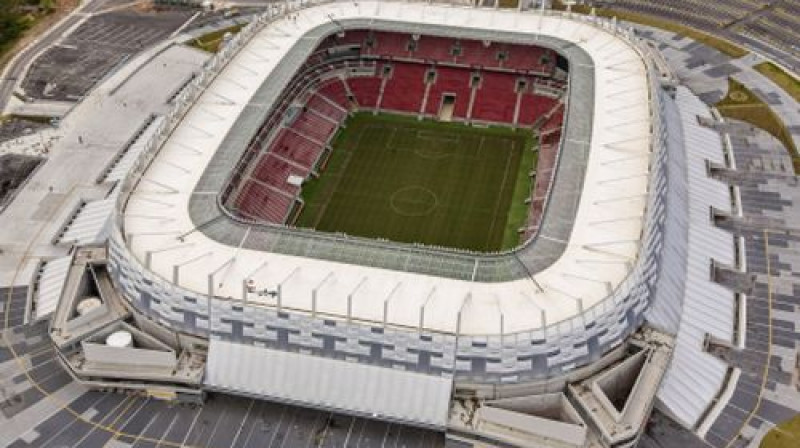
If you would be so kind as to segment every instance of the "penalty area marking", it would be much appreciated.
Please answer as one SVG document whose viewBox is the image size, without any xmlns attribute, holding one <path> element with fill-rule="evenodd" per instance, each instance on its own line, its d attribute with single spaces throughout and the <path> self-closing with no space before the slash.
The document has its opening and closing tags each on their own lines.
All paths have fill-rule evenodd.
<svg viewBox="0 0 800 448">
<path fill-rule="evenodd" d="M 427 188 L 420 186 L 406 186 L 395 191 L 390 198 L 390 206 L 395 213 L 401 216 L 408 217 L 420 217 L 430 214 L 438 205 L 438 197 L 434 192 Z"/>
</svg>

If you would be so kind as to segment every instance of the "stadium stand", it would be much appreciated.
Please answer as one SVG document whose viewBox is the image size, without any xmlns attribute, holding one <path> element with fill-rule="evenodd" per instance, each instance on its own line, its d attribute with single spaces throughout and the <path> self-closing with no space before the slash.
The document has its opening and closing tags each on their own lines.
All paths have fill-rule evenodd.
<svg viewBox="0 0 800 448">
<path fill-rule="evenodd" d="M 374 77 L 355 77 L 347 79 L 347 83 L 355 98 L 359 106 L 365 108 L 375 108 L 377 105 L 382 80 Z"/>
<path fill-rule="evenodd" d="M 331 122 L 319 116 L 307 108 L 295 119 L 290 128 L 300 135 L 310 139 L 324 144 L 333 133 L 338 125 Z"/>
<path fill-rule="evenodd" d="M 448 67 L 437 67 L 435 81 L 432 85 L 429 92 L 425 109 L 425 113 L 429 115 L 437 115 L 441 106 L 444 94 L 453 96 L 454 102 L 453 117 L 462 118 L 467 118 L 469 104 L 472 93 L 472 89 L 470 86 L 470 72 L 466 70 Z"/>
<path fill-rule="evenodd" d="M 517 122 L 521 125 L 531 125 L 535 124 L 537 120 L 553 109 L 558 100 L 533 93 L 530 89 L 526 89 L 523 93 L 521 99 Z"/>
<path fill-rule="evenodd" d="M 508 45 L 508 55 L 507 60 L 503 61 L 503 67 L 515 70 L 528 72 L 530 73 L 551 74 L 554 69 L 555 57 L 551 51 L 536 47 L 516 45 Z"/>
<path fill-rule="evenodd" d="M 417 47 L 414 53 L 414 58 L 425 61 L 446 62 L 454 62 L 453 50 L 455 43 L 453 39 L 434 36 L 421 36 L 416 43 Z"/>
<path fill-rule="evenodd" d="M 291 175 L 303 179 L 314 175 L 329 142 L 351 110 L 360 109 L 414 114 L 450 120 L 526 126 L 540 129 L 542 149 L 552 155 L 549 160 L 554 161 L 560 138 L 564 110 L 559 98 L 564 93 L 565 83 L 553 77 L 555 58 L 549 50 L 533 47 L 431 36 L 417 36 L 401 33 L 354 30 L 326 38 L 303 64 L 251 143 L 222 200 L 243 218 L 277 224 L 283 223 L 299 199 L 300 187 L 288 181 Z M 535 199 L 530 222 L 535 222 L 541 211 L 535 212 Z M 549 184 L 549 177 L 545 176 L 536 183 L 545 185 Z"/>
<path fill-rule="evenodd" d="M 315 112 L 322 116 L 324 116 L 335 122 L 339 122 L 345 119 L 347 115 L 346 103 L 337 103 L 321 94 L 320 92 L 316 92 L 308 101 L 307 106 Z"/>
<path fill-rule="evenodd" d="M 349 102 L 347 96 L 348 95 L 347 88 L 340 78 L 337 77 L 324 81 L 321 85 L 317 93 L 318 96 L 323 97 L 328 100 L 346 110 L 349 110 Z"/>
<path fill-rule="evenodd" d="M 254 181 L 250 181 L 243 186 L 237 200 L 238 211 L 244 216 L 248 218 L 266 222 L 277 223 L 283 222 L 293 203 L 293 199 L 278 191 Z"/>
<path fill-rule="evenodd" d="M 505 53 L 506 45 L 480 41 L 467 40 L 460 42 L 461 53 L 456 59 L 457 63 L 477 67 L 497 67 L 501 66 L 501 60 L 498 56 Z"/>
<path fill-rule="evenodd" d="M 271 147 L 271 152 L 287 159 L 292 160 L 305 167 L 311 169 L 321 153 L 322 148 L 318 143 L 290 130 L 282 130 Z"/>
<path fill-rule="evenodd" d="M 381 98 L 381 102 L 379 108 L 402 112 L 415 113 L 419 112 L 425 89 L 425 76 L 428 68 L 423 65 L 403 63 L 395 63 L 392 67 L 392 74 L 385 84 Z"/>
<path fill-rule="evenodd" d="M 518 94 L 515 90 L 516 86 L 516 77 L 503 73 L 499 73 L 487 71 L 481 72 L 481 81 L 476 93 L 474 105 L 472 111 L 472 118 L 485 121 L 505 123 L 512 123 L 514 116 L 514 112 Z"/>
<path fill-rule="evenodd" d="M 394 33 L 376 32 L 373 36 L 373 46 L 368 50 L 370 54 L 391 58 L 395 57 L 406 58 L 410 57 L 411 52 L 409 50 L 410 35 Z"/>
</svg>

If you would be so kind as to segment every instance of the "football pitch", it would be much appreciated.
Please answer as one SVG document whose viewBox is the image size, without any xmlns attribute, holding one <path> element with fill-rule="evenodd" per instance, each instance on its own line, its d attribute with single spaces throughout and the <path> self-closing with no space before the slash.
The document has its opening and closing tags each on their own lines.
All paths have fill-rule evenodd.
<svg viewBox="0 0 800 448">
<path fill-rule="evenodd" d="M 341 232 L 349 235 L 480 251 L 493 251 L 515 247 L 519 242 L 518 230 L 527 218 L 528 205 L 524 201 L 529 195 L 533 179 L 529 174 L 535 168 L 536 154 L 532 149 L 534 141 L 532 131 L 493 127 L 473 127 L 458 123 L 445 123 L 387 114 L 358 113 L 350 118 L 332 141 L 333 151 L 320 171 L 320 176 L 305 183 L 302 189 L 303 207 L 294 225 L 329 232 Z"/>
</svg>

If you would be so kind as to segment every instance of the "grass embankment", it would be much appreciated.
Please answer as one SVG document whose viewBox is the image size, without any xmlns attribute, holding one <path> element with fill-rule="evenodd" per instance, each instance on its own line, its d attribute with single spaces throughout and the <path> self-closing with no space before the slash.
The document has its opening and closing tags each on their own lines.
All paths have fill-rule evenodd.
<svg viewBox="0 0 800 448">
<path fill-rule="evenodd" d="M 215 53 L 219 51 L 223 42 L 225 35 L 229 33 L 233 35 L 239 32 L 247 24 L 239 24 L 230 27 L 212 32 L 199 37 L 192 40 L 189 45 L 196 48 L 212 53 Z"/>
<path fill-rule="evenodd" d="M 726 40 L 701 31 L 694 28 L 656 17 L 639 13 L 603 7 L 596 7 L 595 14 L 602 17 L 616 17 L 621 20 L 658 28 L 673 32 L 680 35 L 688 37 L 707 46 L 714 48 L 722 53 L 735 58 L 739 58 L 749 53 L 748 51 Z M 590 14 L 592 7 L 585 5 L 575 5 L 571 8 L 573 12 L 583 14 Z M 565 11 L 566 7 L 560 0 L 555 0 L 552 8 Z"/>
<path fill-rule="evenodd" d="M 753 68 L 760 73 L 771 80 L 785 91 L 797 101 L 800 102 L 800 80 L 788 73 L 778 66 L 770 62 L 764 62 L 754 66 Z"/>
<path fill-rule="evenodd" d="M 797 416 L 792 419 L 782 423 L 770 430 L 762 440 L 760 444 L 760 448 L 796 448 L 800 446 L 800 416 Z"/>
<path fill-rule="evenodd" d="M 385 114 L 360 113 L 348 119 L 346 126 L 334 139 L 332 152 L 319 178 L 303 184 L 302 195 L 305 205 L 297 220 L 298 226 L 371 238 L 383 238 L 399 242 L 420 243 L 480 251 L 493 251 L 514 247 L 519 241 L 517 229 L 523 225 L 528 211 L 525 201 L 530 191 L 532 179 L 528 175 L 535 161 L 533 134 L 530 130 L 517 130 L 501 127 L 477 127 Z"/>
<path fill-rule="evenodd" d="M 24 35 L 56 10 L 54 0 L 0 0 L 0 72 L 11 58 L 16 46 L 20 43 Z"/>
<path fill-rule="evenodd" d="M 729 89 L 726 97 L 719 101 L 715 106 L 724 117 L 740 120 L 746 122 L 764 130 L 779 140 L 786 148 L 792 158 L 795 173 L 800 173 L 800 156 L 791 135 L 778 115 L 770 108 L 768 104 L 736 80 L 729 78 Z"/>
</svg>

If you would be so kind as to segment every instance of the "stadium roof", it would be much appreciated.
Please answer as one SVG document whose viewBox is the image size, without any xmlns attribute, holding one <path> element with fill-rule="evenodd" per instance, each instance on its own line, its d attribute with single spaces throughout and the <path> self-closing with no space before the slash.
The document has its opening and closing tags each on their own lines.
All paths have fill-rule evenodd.
<svg viewBox="0 0 800 448">
<path fill-rule="evenodd" d="M 387 323 L 415 327 L 420 323 L 420 308 L 425 307 L 424 327 L 434 330 L 472 334 L 507 333 L 541 327 L 544 314 L 548 324 L 564 320 L 601 301 L 626 277 L 638 253 L 648 189 L 648 173 L 651 137 L 649 88 L 644 61 L 627 41 L 600 27 L 565 17 L 429 4 L 361 2 L 324 4 L 299 11 L 295 21 L 279 20 L 265 27 L 224 69 L 185 116 L 135 187 L 124 211 L 124 233 L 133 254 L 158 275 L 194 292 L 241 299 L 245 281 L 253 279 L 256 289 L 281 289 L 282 307 L 310 310 L 314 290 L 319 294 L 318 312 L 361 319 L 382 322 L 386 310 Z M 352 20 L 441 25 L 468 30 L 499 30 L 554 37 L 580 47 L 594 59 L 594 110 L 590 141 L 576 142 L 590 145 L 587 166 L 572 230 L 559 259 L 529 278 L 497 283 L 472 282 L 247 249 L 240 244 L 223 244 L 208 237 L 188 213 L 191 196 L 217 194 L 194 190 L 238 116 L 253 111 L 247 106 L 256 91 L 284 60 L 299 57 L 292 49 L 332 19 L 342 22 Z M 248 294 L 247 299 L 274 305 L 276 299 Z M 287 83 L 289 77 L 270 78 L 270 82 Z"/>
<path fill-rule="evenodd" d="M 709 271 L 712 261 L 728 266 L 734 266 L 734 250 L 730 233 L 716 226 L 709 218 L 709 208 L 723 210 L 731 207 L 727 185 L 707 175 L 707 162 L 724 164 L 724 154 L 719 135 L 715 130 L 704 127 L 698 122 L 698 117 L 711 118 L 711 113 L 699 98 L 682 86 L 677 89 L 676 100 L 685 143 L 681 149 L 685 151 L 688 179 L 688 233 L 686 265 L 674 265 L 671 269 L 686 269 L 686 276 L 682 304 L 676 300 L 673 306 L 680 309 L 681 317 L 672 361 L 661 386 L 659 397 L 670 409 L 677 419 L 689 427 L 695 426 L 722 386 L 728 366 L 702 348 L 707 333 L 721 340 L 732 341 L 734 324 L 734 300 L 732 292 L 709 277 Z"/>
</svg>

